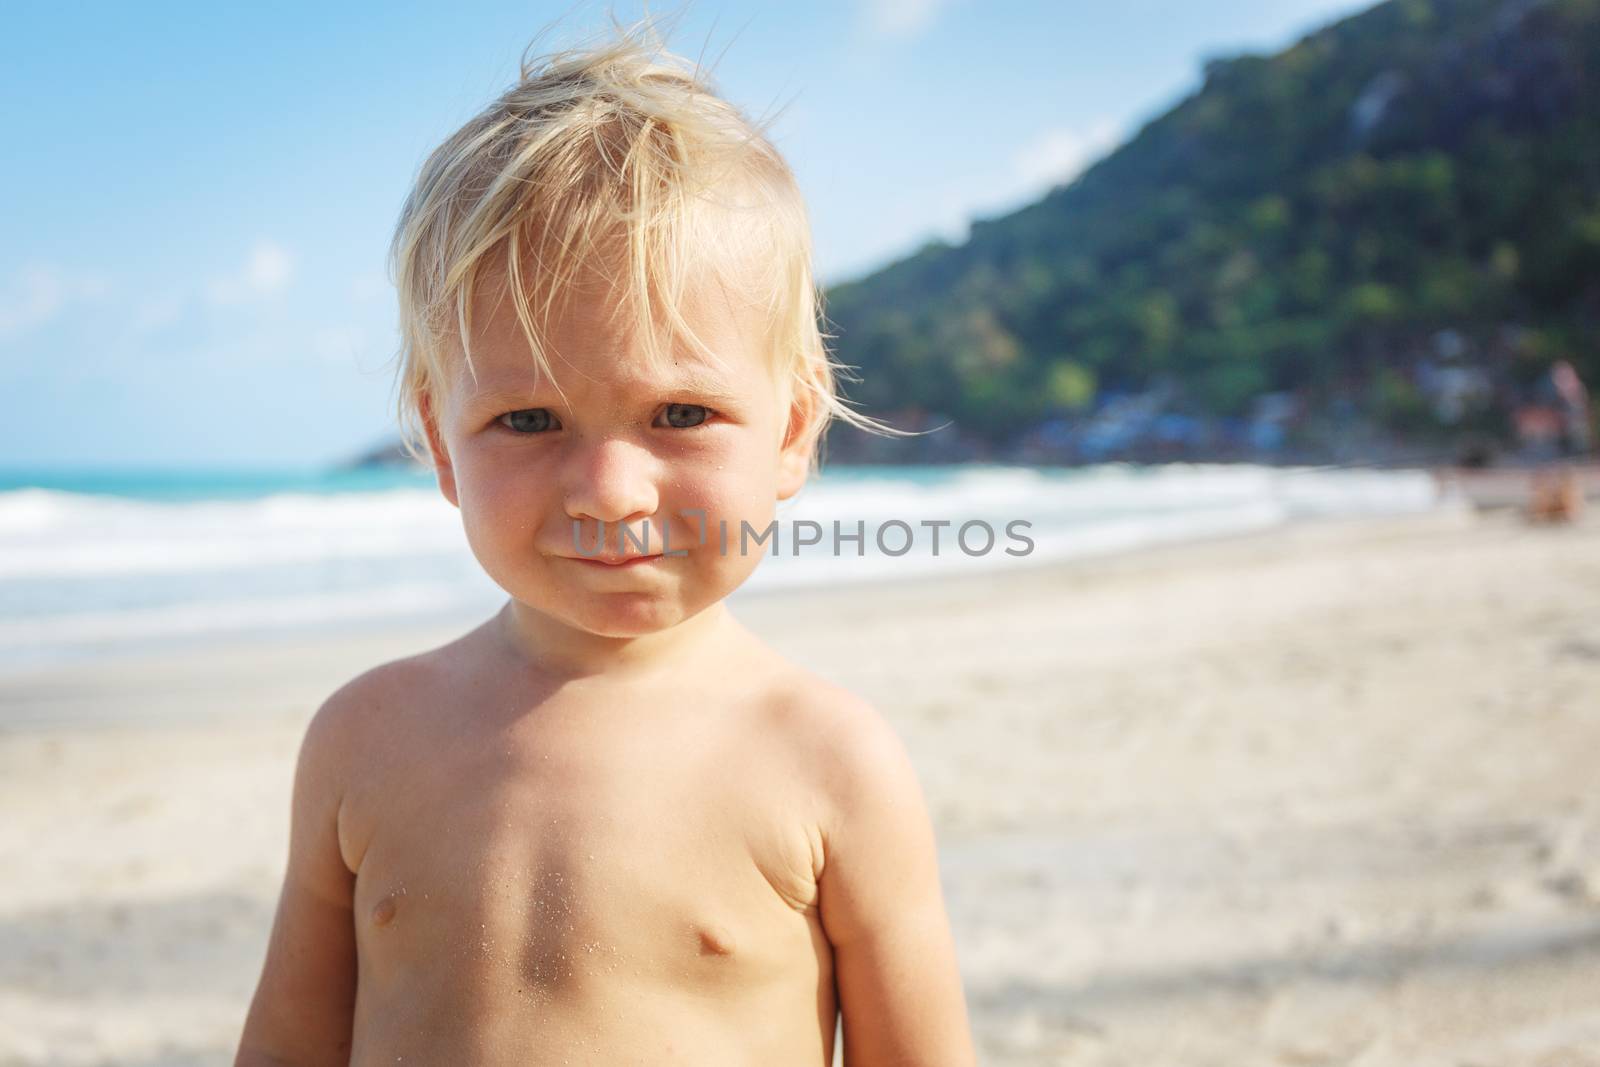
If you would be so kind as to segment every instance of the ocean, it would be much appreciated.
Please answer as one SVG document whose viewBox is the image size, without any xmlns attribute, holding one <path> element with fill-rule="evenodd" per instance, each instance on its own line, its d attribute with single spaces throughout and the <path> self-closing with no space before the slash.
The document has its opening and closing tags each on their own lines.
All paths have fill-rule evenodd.
<svg viewBox="0 0 1600 1067">
<path fill-rule="evenodd" d="M 0 672 L 234 639 L 488 617 L 507 595 L 480 571 L 470 552 L 458 516 L 426 472 L 399 469 L 340 472 L 272 471 L 0 472 Z M 780 509 L 776 551 L 733 596 L 737 600 L 801 586 L 917 578 L 1062 559 L 1265 528 L 1314 517 L 1417 513 L 1442 505 L 1428 472 L 1178 464 L 1148 467 L 1109 464 L 1072 470 L 993 466 L 829 468 Z M 797 530 L 821 535 L 818 544 L 795 546 Z M 845 534 L 863 532 L 859 544 L 842 536 L 834 554 L 833 523 Z"/>
</svg>

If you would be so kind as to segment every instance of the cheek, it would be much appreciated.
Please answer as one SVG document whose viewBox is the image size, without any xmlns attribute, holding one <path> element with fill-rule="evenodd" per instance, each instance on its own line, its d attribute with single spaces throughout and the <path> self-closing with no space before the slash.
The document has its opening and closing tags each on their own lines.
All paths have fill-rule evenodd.
<svg viewBox="0 0 1600 1067">
<path fill-rule="evenodd" d="M 514 471 L 481 457 L 458 472 L 458 488 L 464 524 L 477 538 L 486 541 L 506 537 L 517 537 L 533 531 L 543 503 L 540 486 L 549 482 L 529 475 L 526 470 Z"/>
<path fill-rule="evenodd" d="M 726 519 L 735 531 L 741 518 L 762 526 L 772 517 L 776 504 L 776 450 L 772 455 L 760 454 L 752 440 L 744 451 L 734 450 L 695 464 L 695 469 L 685 477 L 676 479 L 661 503 L 676 512 L 691 509 L 702 509 L 713 530 L 719 519 Z"/>
</svg>

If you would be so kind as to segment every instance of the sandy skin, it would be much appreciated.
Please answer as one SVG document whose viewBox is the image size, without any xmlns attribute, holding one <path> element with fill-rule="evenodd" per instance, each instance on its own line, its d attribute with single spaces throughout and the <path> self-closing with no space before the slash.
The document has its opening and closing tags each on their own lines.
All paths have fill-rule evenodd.
<svg viewBox="0 0 1600 1067">
<path fill-rule="evenodd" d="M 823 917 L 822 888 L 846 812 L 835 769 L 859 761 L 839 746 L 880 746 L 854 717 L 870 711 L 840 692 L 782 662 L 722 610 L 696 650 L 742 669 L 710 672 L 705 661 L 678 662 L 677 672 L 616 683 L 602 676 L 556 684 L 532 683 L 495 620 L 438 650 L 386 665 L 342 689 L 313 723 L 302 762 L 297 831 L 322 845 L 301 850 L 300 880 L 290 879 L 247 1043 L 271 1034 L 269 1010 L 292 1008 L 297 1034 L 304 1034 L 307 1008 L 293 981 L 313 981 L 351 1014 L 327 1013 L 326 1047 L 336 1052 L 349 1033 L 351 1062 L 828 1063 L 838 1008 L 833 943 Z M 317 819 L 319 783 L 338 784 L 335 817 Z M 906 830 L 931 862 L 931 831 Z M 890 840 L 879 845 L 915 864 L 917 853 Z M 932 1034 L 946 1024 L 930 1017 L 921 1023 Z"/>
</svg>

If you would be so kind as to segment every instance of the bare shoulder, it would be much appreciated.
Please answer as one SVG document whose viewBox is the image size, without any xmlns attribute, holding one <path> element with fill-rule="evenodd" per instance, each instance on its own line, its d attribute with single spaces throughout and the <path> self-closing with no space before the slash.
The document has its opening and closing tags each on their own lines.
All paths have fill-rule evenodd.
<svg viewBox="0 0 1600 1067">
<path fill-rule="evenodd" d="M 900 736 L 879 708 L 861 695 L 792 664 L 785 671 L 773 702 L 782 738 L 806 763 L 807 778 L 814 783 L 822 802 L 824 836 L 843 825 L 846 816 L 870 809 L 903 809 L 912 814 L 923 803 L 913 763 Z"/>
<path fill-rule="evenodd" d="M 304 807 L 332 825 L 338 853 L 347 871 L 358 871 L 374 829 L 373 812 L 383 808 L 371 802 L 385 793 L 395 763 L 404 764 L 420 745 L 415 728 L 418 710 L 427 706 L 428 695 L 445 683 L 443 665 L 434 651 L 396 658 L 361 671 L 329 694 L 310 719 L 301 744 L 296 774 L 296 790 Z"/>
<path fill-rule="evenodd" d="M 301 774 L 323 784 L 326 791 L 337 797 L 345 795 L 377 751 L 395 752 L 406 747 L 407 724 L 418 708 L 425 707 L 428 696 L 449 684 L 448 669 L 452 659 L 447 647 L 400 657 L 360 671 L 329 694 L 315 711 L 304 732 L 299 759 Z"/>
<path fill-rule="evenodd" d="M 803 750 L 817 800 L 818 860 L 815 865 L 819 912 L 825 933 L 846 970 L 893 973 L 898 966 L 883 962 L 899 948 L 920 943 L 948 956 L 948 934 L 940 888 L 936 840 L 924 792 L 908 748 L 883 712 L 863 696 L 804 672 L 790 677 L 788 739 Z M 857 975 L 850 983 L 859 988 L 872 982 Z"/>
<path fill-rule="evenodd" d="M 385 662 L 361 671 L 329 694 L 314 714 L 307 729 L 307 741 L 327 746 L 340 746 L 359 742 L 359 735 L 370 726 L 373 719 L 403 704 L 439 671 L 429 658 L 434 653 L 421 653 Z"/>
<path fill-rule="evenodd" d="M 844 1019 L 844 1063 L 911 1063 L 968 1067 L 975 1062 L 951 928 L 943 900 L 935 834 L 911 756 L 887 717 L 864 697 L 803 671 L 788 676 L 786 717 L 790 736 L 802 743 L 824 802 L 815 896 L 820 927 L 832 949 L 840 1010 Z"/>
<path fill-rule="evenodd" d="M 888 728 L 888 724 L 876 707 L 860 695 L 821 676 L 786 660 L 779 660 L 765 686 L 767 698 L 764 703 L 787 742 L 817 747 L 814 755 L 823 756 L 858 733 Z"/>
<path fill-rule="evenodd" d="M 313 717 L 308 734 L 317 733 L 327 743 L 358 740 L 363 731 L 379 724 L 392 730 L 396 718 L 415 707 L 429 695 L 449 686 L 462 675 L 474 671 L 471 661 L 481 643 L 481 628 L 438 647 L 395 658 L 363 670 L 341 685 L 326 698 Z"/>
</svg>

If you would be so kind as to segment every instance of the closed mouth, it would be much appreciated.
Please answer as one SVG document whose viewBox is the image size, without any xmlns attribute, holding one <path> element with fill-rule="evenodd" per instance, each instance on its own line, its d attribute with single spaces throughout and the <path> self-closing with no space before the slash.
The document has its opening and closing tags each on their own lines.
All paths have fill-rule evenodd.
<svg viewBox="0 0 1600 1067">
<path fill-rule="evenodd" d="M 656 554 L 627 556 L 615 556 L 567 557 L 577 561 L 592 564 L 611 567 L 625 567 L 660 559 L 660 553 Z"/>
</svg>

